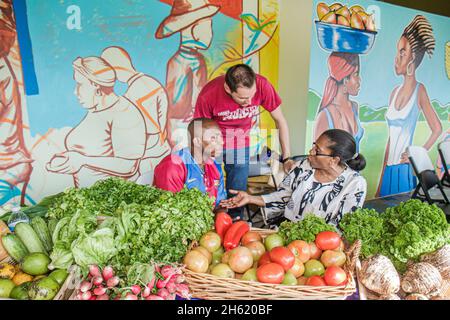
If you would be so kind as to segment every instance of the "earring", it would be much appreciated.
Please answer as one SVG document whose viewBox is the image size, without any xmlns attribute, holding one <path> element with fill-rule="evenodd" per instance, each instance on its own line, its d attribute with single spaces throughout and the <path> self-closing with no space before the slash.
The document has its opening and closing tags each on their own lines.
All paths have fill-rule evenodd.
<svg viewBox="0 0 450 320">
<path fill-rule="evenodd" d="M 412 65 L 412 62 L 411 62 L 407 65 L 406 72 L 408 76 L 412 76 L 413 72 L 408 71 L 410 70 L 410 66 Z"/>
<path fill-rule="evenodd" d="M 97 89 L 95 94 L 97 95 L 95 96 L 101 96 L 101 92 L 100 89 Z"/>
</svg>

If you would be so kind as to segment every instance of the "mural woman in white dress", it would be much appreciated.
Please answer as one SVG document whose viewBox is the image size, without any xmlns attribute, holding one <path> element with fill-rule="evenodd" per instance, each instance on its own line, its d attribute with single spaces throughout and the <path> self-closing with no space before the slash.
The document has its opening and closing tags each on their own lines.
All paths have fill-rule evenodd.
<svg viewBox="0 0 450 320">
<path fill-rule="evenodd" d="M 442 126 L 438 117 L 430 102 L 425 86 L 417 81 L 415 74 L 426 52 L 431 58 L 435 45 L 435 41 L 431 26 L 425 17 L 418 15 L 413 20 L 405 29 L 397 45 L 397 54 L 395 58 L 395 71 L 397 75 L 405 77 L 402 85 L 394 89 L 390 97 L 388 110 L 386 116 L 389 128 L 389 139 L 387 145 L 381 178 L 376 195 L 381 197 L 399 193 L 410 192 L 416 184 L 408 158 L 406 147 L 412 145 L 417 122 L 422 111 L 430 129 L 431 133 L 423 147 L 428 150 L 432 147 L 442 132 Z"/>
<path fill-rule="evenodd" d="M 134 181 L 140 176 L 139 165 L 146 148 L 146 127 L 144 118 L 138 109 L 127 98 L 114 94 L 114 85 L 116 81 L 116 74 L 112 67 L 104 59 L 97 57 L 88 57 L 86 58 L 77 58 L 73 63 L 76 86 L 75 94 L 83 107 L 87 109 L 86 115 L 80 123 L 68 133 L 65 139 L 66 152 L 54 155 L 47 165 L 47 170 L 55 173 L 72 175 L 75 187 L 86 187 L 98 180 L 113 176 L 120 177 Z"/>
</svg>

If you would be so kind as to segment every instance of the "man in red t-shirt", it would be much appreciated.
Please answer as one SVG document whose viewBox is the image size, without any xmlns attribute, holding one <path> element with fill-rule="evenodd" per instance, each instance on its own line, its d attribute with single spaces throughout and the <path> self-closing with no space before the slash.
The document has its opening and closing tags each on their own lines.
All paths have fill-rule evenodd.
<svg viewBox="0 0 450 320">
<path fill-rule="evenodd" d="M 269 111 L 279 131 L 280 143 L 282 151 L 282 161 L 286 172 L 290 171 L 296 163 L 290 159 L 290 152 L 289 131 L 287 122 L 280 108 L 281 99 L 271 84 L 262 76 L 255 74 L 251 68 L 244 64 L 239 64 L 230 68 L 224 76 L 217 77 L 204 86 L 198 97 L 193 118 L 207 118 L 214 119 L 221 129 L 224 141 L 224 159 L 226 175 L 226 186 L 229 199 L 232 195 L 229 190 L 247 190 L 247 184 L 249 168 L 249 150 L 250 132 L 252 124 L 252 118 L 260 114 L 259 105 Z M 228 212 L 235 218 L 243 218 L 243 208 L 238 208 Z"/>
</svg>

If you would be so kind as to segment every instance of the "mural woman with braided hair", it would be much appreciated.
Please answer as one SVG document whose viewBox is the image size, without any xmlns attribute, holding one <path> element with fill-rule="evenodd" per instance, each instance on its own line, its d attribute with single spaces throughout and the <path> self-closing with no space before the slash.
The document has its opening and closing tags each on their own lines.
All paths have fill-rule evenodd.
<svg viewBox="0 0 450 320">
<path fill-rule="evenodd" d="M 389 131 L 389 137 L 386 149 L 383 168 L 377 192 L 377 196 L 384 196 L 411 191 L 415 186 L 416 182 L 411 171 L 406 150 L 413 142 L 415 128 L 421 112 L 423 113 L 431 132 L 423 147 L 429 150 L 442 133 L 442 125 L 430 102 L 425 86 L 416 80 L 416 71 L 420 65 L 426 52 L 431 58 L 435 47 L 435 40 L 432 28 L 427 19 L 421 15 L 417 15 L 413 20 L 404 30 L 397 44 L 397 53 L 395 59 L 395 74 L 404 77 L 403 84 L 395 88 L 390 95 L 388 110 L 386 115 Z"/>
</svg>

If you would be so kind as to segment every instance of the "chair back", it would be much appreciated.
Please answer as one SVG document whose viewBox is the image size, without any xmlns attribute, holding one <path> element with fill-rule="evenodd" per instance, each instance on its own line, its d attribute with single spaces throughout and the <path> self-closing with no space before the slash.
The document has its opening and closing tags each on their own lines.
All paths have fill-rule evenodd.
<svg viewBox="0 0 450 320">
<path fill-rule="evenodd" d="M 434 171 L 435 169 L 430 158 L 426 149 L 420 146 L 409 146 L 407 149 L 408 155 L 416 176 L 419 176 L 420 173 L 426 170 L 429 170 Z"/>
</svg>

